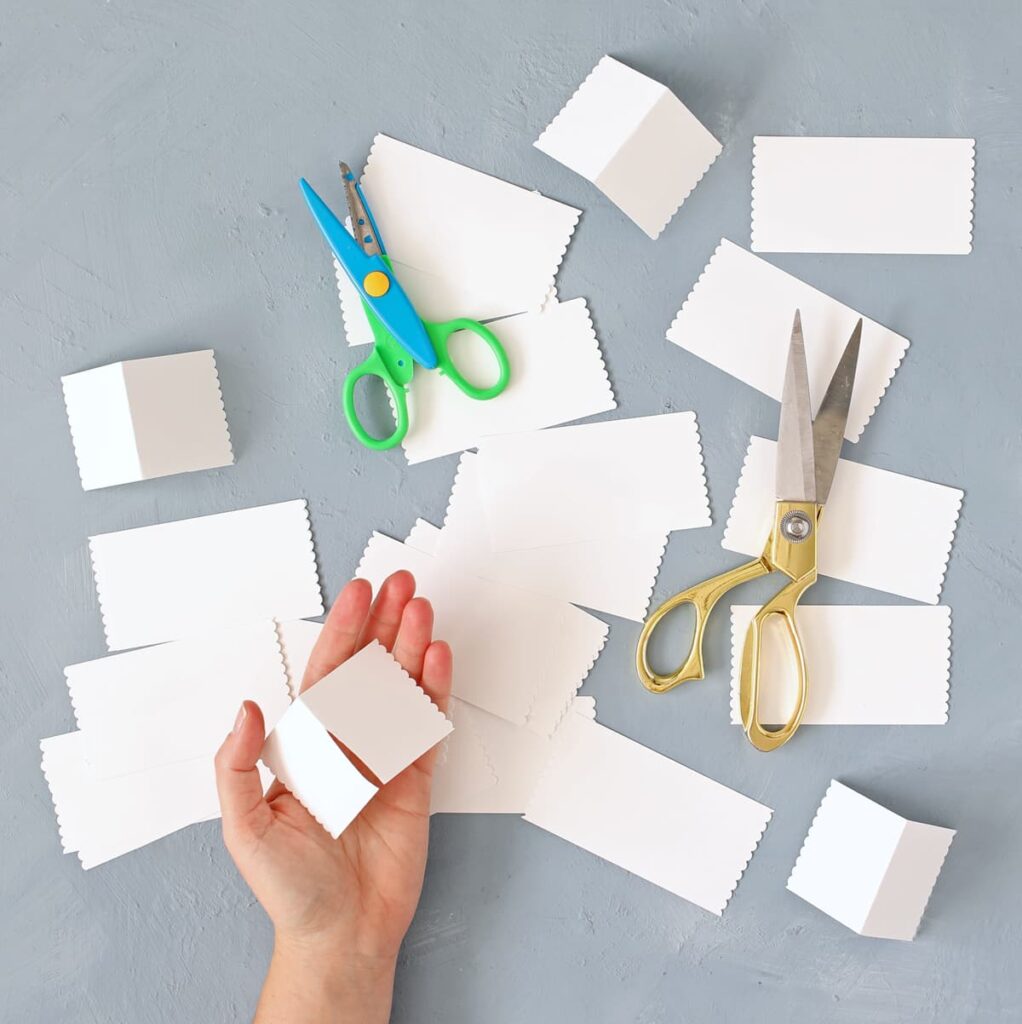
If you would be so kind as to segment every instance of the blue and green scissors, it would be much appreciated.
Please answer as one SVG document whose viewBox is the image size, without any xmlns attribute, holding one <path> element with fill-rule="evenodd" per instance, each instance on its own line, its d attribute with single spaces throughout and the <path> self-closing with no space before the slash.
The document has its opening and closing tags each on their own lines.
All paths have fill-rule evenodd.
<svg viewBox="0 0 1022 1024">
<path fill-rule="evenodd" d="M 440 322 L 422 320 L 397 279 L 362 190 L 346 163 L 339 164 L 352 226 L 351 234 L 304 179 L 299 184 L 312 213 L 337 260 L 361 296 L 374 339 L 373 350 L 369 357 L 346 376 L 342 393 L 344 414 L 354 435 L 363 445 L 378 451 L 398 446 L 408 432 L 409 420 L 406 394 L 417 362 L 426 369 L 439 369 L 468 397 L 478 400 L 490 400 L 503 392 L 511 378 L 507 354 L 492 330 L 472 318 L 458 318 Z M 499 369 L 498 380 L 490 387 L 477 387 L 464 377 L 448 354 L 449 337 L 460 330 L 475 334 L 490 348 Z M 376 438 L 366 430 L 358 418 L 355 405 L 355 386 L 363 377 L 378 377 L 389 390 L 395 418 L 395 429 L 388 437 Z"/>
</svg>

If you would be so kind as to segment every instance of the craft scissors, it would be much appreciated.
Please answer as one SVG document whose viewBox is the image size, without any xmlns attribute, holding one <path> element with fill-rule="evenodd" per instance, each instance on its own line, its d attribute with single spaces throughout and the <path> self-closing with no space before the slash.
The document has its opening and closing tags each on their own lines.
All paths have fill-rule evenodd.
<svg viewBox="0 0 1022 1024">
<path fill-rule="evenodd" d="M 310 209 L 337 260 L 360 294 L 375 342 L 370 357 L 346 375 L 341 396 L 346 419 L 357 440 L 374 451 L 392 448 L 403 440 L 409 427 L 407 392 L 417 362 L 427 369 L 439 369 L 468 397 L 478 400 L 492 399 L 504 391 L 511 375 L 507 354 L 492 330 L 475 320 L 461 317 L 437 323 L 421 319 L 397 279 L 363 192 L 346 163 L 339 164 L 352 226 L 351 234 L 303 177 L 299 183 Z M 475 334 L 489 347 L 500 371 L 495 385 L 477 388 L 461 374 L 448 354 L 449 337 L 460 330 Z M 389 393 L 395 417 L 395 429 L 388 437 L 376 438 L 366 431 L 356 413 L 355 386 L 364 376 L 381 378 Z"/>
<path fill-rule="evenodd" d="M 776 473 L 776 502 L 772 527 L 761 557 L 676 594 L 652 613 L 645 623 L 638 642 L 636 668 L 644 687 L 658 694 L 704 676 L 702 645 L 707 620 L 717 601 L 734 587 L 778 570 L 791 580 L 753 618 L 746 635 L 741 662 L 739 700 L 743 728 L 753 747 L 770 752 L 786 743 L 797 730 L 804 712 L 808 689 L 808 669 L 795 615 L 799 599 L 817 579 L 817 538 L 822 512 L 829 494 L 840 453 L 858 360 L 862 323 L 859 319 L 836 367 L 816 417 L 812 418 L 808 375 L 800 313 L 796 309 L 788 353 L 779 424 Z M 760 667 L 765 625 L 775 616 L 784 625 L 784 635 L 793 652 L 797 673 L 797 695 L 790 719 L 777 729 L 767 729 L 759 719 Z M 694 637 L 687 658 L 675 672 L 661 676 L 650 668 L 647 655 L 651 634 L 670 611 L 684 604 L 692 605 L 695 615 Z"/>
</svg>

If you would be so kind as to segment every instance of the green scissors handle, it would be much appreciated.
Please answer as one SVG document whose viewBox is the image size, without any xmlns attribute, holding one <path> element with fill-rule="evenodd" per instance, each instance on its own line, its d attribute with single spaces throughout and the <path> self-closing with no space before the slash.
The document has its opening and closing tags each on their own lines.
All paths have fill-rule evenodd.
<svg viewBox="0 0 1022 1024">
<path fill-rule="evenodd" d="M 437 354 L 439 371 L 445 375 L 468 397 L 477 400 L 489 400 L 499 395 L 505 390 L 510 378 L 510 365 L 505 350 L 496 336 L 489 328 L 475 320 L 467 318 L 458 318 L 440 322 L 424 322 L 424 326 Z M 448 347 L 449 337 L 460 331 L 467 331 L 478 337 L 487 345 L 495 359 L 499 370 L 498 380 L 490 387 L 477 387 L 467 380 L 450 357 Z"/>
</svg>

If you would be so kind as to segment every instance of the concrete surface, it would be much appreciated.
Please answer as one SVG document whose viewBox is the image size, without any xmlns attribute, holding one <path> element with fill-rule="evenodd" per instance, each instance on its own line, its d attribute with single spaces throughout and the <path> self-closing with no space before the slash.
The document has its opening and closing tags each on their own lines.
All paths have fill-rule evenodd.
<svg viewBox="0 0 1022 1024">
<path fill-rule="evenodd" d="M 710 628 L 710 678 L 663 698 L 645 694 L 631 674 L 636 625 L 619 621 L 585 691 L 597 695 L 601 721 L 776 808 L 774 820 L 722 920 L 514 819 L 471 817 L 436 820 L 425 896 L 404 950 L 393 1019 L 400 1022 L 625 1021 L 644 1022 L 1002 1022 L 1022 1019 L 1022 933 L 1019 663 L 1022 654 L 1019 377 L 1022 11 L 1015 2 L 643 2 L 291 3 L 3 2 L 0 12 L 0 413 L 3 450 L 0 725 L 0 1019 L 17 1023 L 243 1021 L 251 1011 L 272 940 L 267 922 L 222 850 L 217 823 L 193 828 L 88 874 L 60 852 L 36 741 L 73 725 L 61 667 L 104 653 L 85 540 L 88 534 L 307 495 L 326 589 L 332 598 L 373 528 L 401 533 L 418 516 L 439 517 L 453 475 L 453 458 L 408 469 L 401 455 L 369 455 L 340 426 L 337 382 L 353 360 L 343 345 L 330 265 L 295 185 L 299 174 L 324 175 L 339 156 L 357 165 L 380 130 L 585 208 L 559 280 L 560 296 L 589 298 L 624 416 L 696 408 L 703 434 L 715 526 L 672 539 L 657 596 L 737 559 L 718 548 L 747 436 L 775 431 L 777 405 L 664 341 L 663 332 L 722 234 L 747 245 L 752 134 L 966 135 L 977 138 L 975 249 L 970 257 L 783 256 L 774 261 L 913 339 L 909 354 L 853 457 L 965 488 L 967 495 L 943 599 L 955 609 L 951 718 L 947 727 L 808 729 L 780 754 L 757 755 L 727 722 L 727 613 Z M 215 346 L 238 463 L 236 467 L 84 494 L 79 487 L 57 378 L 118 359 Z M 658 242 L 651 242 L 590 185 L 531 147 L 534 138 L 605 51 L 666 82 L 725 144 L 723 154 Z M 959 829 L 916 942 L 862 940 L 785 891 L 784 884 L 817 803 L 833 775 L 908 816 Z M 824 581 L 815 602 L 897 602 L 886 595 Z"/>
</svg>

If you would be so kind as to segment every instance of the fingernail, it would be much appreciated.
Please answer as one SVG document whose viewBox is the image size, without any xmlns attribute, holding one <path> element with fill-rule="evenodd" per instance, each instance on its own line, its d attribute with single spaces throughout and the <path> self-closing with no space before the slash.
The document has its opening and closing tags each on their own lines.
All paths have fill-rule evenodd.
<svg viewBox="0 0 1022 1024">
<path fill-rule="evenodd" d="M 239 709 L 232 732 L 236 733 L 239 731 L 243 724 L 247 715 L 247 709 L 244 702 Z"/>
</svg>

